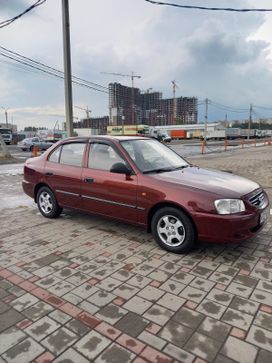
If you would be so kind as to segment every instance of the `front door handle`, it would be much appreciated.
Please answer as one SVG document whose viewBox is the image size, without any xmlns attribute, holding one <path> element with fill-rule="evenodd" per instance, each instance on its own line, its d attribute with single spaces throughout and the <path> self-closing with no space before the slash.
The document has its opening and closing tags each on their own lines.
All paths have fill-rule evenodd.
<svg viewBox="0 0 272 363">
<path fill-rule="evenodd" d="M 90 177 L 88 177 L 83 180 L 88 183 L 93 183 L 94 181 L 94 179 Z"/>
<path fill-rule="evenodd" d="M 55 175 L 51 172 L 45 172 L 45 175 L 48 176 L 52 176 Z"/>
</svg>

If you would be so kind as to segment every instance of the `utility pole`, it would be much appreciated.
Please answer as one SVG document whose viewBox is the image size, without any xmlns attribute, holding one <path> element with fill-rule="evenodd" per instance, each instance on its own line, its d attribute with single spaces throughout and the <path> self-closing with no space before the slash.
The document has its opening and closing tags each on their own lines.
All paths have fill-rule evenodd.
<svg viewBox="0 0 272 363">
<path fill-rule="evenodd" d="M 69 137 L 73 136 L 73 110 L 72 87 L 71 63 L 70 37 L 70 33 L 69 10 L 69 4 L 68 0 L 62 0 L 62 12 L 63 34 L 63 47 L 64 69 L 64 75 L 65 97 L 65 102 L 66 124 L 67 136 Z"/>
<path fill-rule="evenodd" d="M 206 145 L 207 139 L 207 131 L 208 115 L 208 107 L 209 101 L 207 97 L 205 100 L 205 122 L 204 137 L 204 141 Z"/>
<path fill-rule="evenodd" d="M 252 118 L 253 105 L 251 103 L 250 105 L 249 119 L 248 126 L 248 133 L 247 138 L 249 141 L 250 137 L 250 132 L 251 128 Z"/>
</svg>

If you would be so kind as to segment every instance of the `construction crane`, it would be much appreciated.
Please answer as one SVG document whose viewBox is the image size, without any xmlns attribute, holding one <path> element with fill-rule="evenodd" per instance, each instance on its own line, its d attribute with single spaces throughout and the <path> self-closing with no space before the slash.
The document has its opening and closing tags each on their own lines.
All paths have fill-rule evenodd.
<svg viewBox="0 0 272 363">
<path fill-rule="evenodd" d="M 80 109 L 86 112 L 87 119 L 90 119 L 90 112 L 91 112 L 88 107 L 87 105 L 86 108 L 81 107 L 77 106 L 74 106 L 75 108 Z"/>
<path fill-rule="evenodd" d="M 178 88 L 178 86 L 175 80 L 174 80 L 172 81 L 171 81 L 173 88 L 173 119 L 174 123 L 175 123 L 177 115 L 177 109 L 176 92 L 176 88 Z"/>
<path fill-rule="evenodd" d="M 133 74 L 135 73 L 133 72 L 130 74 L 115 73 L 107 72 L 100 72 L 103 74 L 114 75 L 123 77 L 127 77 L 131 78 L 132 85 L 131 100 L 131 120 L 132 124 L 135 124 L 135 108 L 134 91 L 134 79 L 136 78 L 140 79 L 142 77 L 138 75 Z"/>
</svg>

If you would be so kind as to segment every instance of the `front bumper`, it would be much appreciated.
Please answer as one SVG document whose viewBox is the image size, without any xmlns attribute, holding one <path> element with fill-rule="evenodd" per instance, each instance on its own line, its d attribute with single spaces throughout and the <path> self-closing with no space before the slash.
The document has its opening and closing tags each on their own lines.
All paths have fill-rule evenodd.
<svg viewBox="0 0 272 363">
<path fill-rule="evenodd" d="M 225 215 L 211 214 L 197 213 L 194 218 L 198 232 L 199 241 L 213 242 L 230 243 L 243 241 L 258 234 L 266 223 L 264 219 L 265 214 L 267 214 L 269 219 L 270 208 L 268 204 L 265 208 L 254 211 L 249 211 L 239 214 Z"/>
</svg>

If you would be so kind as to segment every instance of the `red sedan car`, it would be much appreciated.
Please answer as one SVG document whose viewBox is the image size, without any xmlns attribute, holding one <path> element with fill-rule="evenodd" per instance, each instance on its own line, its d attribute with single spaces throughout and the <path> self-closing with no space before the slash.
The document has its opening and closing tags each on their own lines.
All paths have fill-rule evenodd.
<svg viewBox="0 0 272 363">
<path fill-rule="evenodd" d="M 269 201 L 266 193 L 256 182 L 225 172 L 205 169 L 190 164 L 168 147 L 155 140 L 142 137 L 123 137 L 98 136 L 89 138 L 69 138 L 56 143 L 40 157 L 28 159 L 24 167 L 23 189 L 37 204 L 42 215 L 48 218 L 58 217 L 64 208 L 72 208 L 105 216 L 146 227 L 151 232 L 160 246 L 171 252 L 181 253 L 189 250 L 197 240 L 221 242 L 239 242 L 255 235 L 261 230 L 269 215 Z"/>
</svg>

